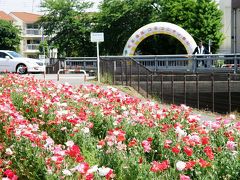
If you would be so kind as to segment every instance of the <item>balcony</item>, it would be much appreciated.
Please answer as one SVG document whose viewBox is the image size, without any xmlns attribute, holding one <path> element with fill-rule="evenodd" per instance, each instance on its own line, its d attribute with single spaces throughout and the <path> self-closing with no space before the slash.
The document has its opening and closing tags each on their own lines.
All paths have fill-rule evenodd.
<svg viewBox="0 0 240 180">
<path fill-rule="evenodd" d="M 30 35 L 31 36 L 32 35 L 37 36 L 35 35 L 39 36 L 43 35 L 42 34 L 41 30 L 37 29 L 26 29 L 25 31 L 25 35 L 24 33 L 25 37 L 26 35 Z"/>
<path fill-rule="evenodd" d="M 27 52 L 38 52 L 39 50 L 39 44 L 27 44 L 25 47 L 24 51 Z"/>
</svg>

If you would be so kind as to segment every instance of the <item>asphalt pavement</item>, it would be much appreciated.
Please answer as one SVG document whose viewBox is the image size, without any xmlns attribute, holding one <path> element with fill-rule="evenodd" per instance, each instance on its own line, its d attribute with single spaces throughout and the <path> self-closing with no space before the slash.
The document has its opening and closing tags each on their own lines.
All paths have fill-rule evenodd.
<svg viewBox="0 0 240 180">
<path fill-rule="evenodd" d="M 74 86 L 81 85 L 81 84 L 85 84 L 90 83 L 87 81 L 95 79 L 95 76 L 89 76 L 87 73 L 86 80 L 85 82 L 84 78 L 85 80 L 84 74 L 52 74 L 29 74 L 24 76 L 33 76 L 38 79 L 50 81 L 50 80 L 59 83 L 68 83 Z"/>
</svg>

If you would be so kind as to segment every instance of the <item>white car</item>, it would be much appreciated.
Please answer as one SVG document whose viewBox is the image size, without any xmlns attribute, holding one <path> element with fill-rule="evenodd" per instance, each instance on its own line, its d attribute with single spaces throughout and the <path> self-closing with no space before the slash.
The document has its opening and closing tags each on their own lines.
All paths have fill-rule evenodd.
<svg viewBox="0 0 240 180">
<path fill-rule="evenodd" d="M 45 68 L 43 61 L 36 59 L 22 57 L 22 56 L 14 51 L 4 50 L 0 50 L 0 72 L 15 72 L 21 74 L 25 74 L 28 72 L 44 72 Z"/>
</svg>

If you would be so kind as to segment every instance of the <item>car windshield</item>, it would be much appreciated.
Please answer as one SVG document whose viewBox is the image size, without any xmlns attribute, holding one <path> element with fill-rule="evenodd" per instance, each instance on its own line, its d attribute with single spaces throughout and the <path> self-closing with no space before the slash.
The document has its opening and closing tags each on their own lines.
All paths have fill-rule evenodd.
<svg viewBox="0 0 240 180">
<path fill-rule="evenodd" d="M 9 51 L 8 53 L 9 53 L 12 57 L 17 58 L 23 57 L 21 55 L 13 51 Z"/>
</svg>

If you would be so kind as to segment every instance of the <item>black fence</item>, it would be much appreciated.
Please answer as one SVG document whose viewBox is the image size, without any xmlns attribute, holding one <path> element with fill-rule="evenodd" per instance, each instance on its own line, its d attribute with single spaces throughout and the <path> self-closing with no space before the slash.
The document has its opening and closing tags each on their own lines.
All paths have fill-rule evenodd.
<svg viewBox="0 0 240 180">
<path fill-rule="evenodd" d="M 151 97 L 156 98 L 165 103 L 180 104 L 185 104 L 194 108 L 202 109 L 222 113 L 228 113 L 234 111 L 240 111 L 240 74 L 226 73 L 200 73 L 196 74 L 188 73 L 167 73 L 153 72 L 148 69 L 138 62 L 128 57 L 122 58 L 101 58 L 100 71 L 101 69 L 101 80 L 111 84 L 131 86 L 140 93 L 146 97 Z"/>
</svg>

